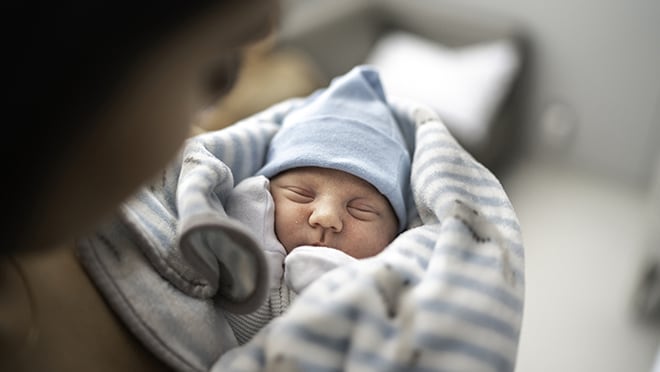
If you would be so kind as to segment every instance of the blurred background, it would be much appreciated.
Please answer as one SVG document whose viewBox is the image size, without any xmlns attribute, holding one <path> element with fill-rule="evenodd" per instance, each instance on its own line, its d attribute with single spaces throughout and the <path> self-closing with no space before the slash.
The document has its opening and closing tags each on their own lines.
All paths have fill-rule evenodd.
<svg viewBox="0 0 660 372">
<path fill-rule="evenodd" d="M 660 20 L 659 0 L 555 0 L 446 1 L 442 0 L 284 0 L 282 16 L 277 34 L 250 49 L 238 85 L 230 97 L 206 112 L 198 124 L 206 130 L 221 128 L 286 98 L 307 95 L 358 63 L 379 65 L 387 94 L 409 96 L 435 108 L 462 145 L 500 178 L 518 214 L 526 247 L 526 303 L 516 371 L 660 371 Z"/>
</svg>

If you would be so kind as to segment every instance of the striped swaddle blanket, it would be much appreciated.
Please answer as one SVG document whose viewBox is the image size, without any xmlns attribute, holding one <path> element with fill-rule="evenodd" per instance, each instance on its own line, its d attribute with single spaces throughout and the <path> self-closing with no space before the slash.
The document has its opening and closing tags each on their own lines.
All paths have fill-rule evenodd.
<svg viewBox="0 0 660 372">
<path fill-rule="evenodd" d="M 149 348 L 178 370 L 249 371 L 513 371 L 515 363 L 523 308 L 524 282 L 523 249 L 518 219 L 499 181 L 460 147 L 434 112 L 420 105 L 395 99 L 390 104 L 413 156 L 409 202 L 410 226 L 379 255 L 333 270 L 305 289 L 282 316 L 272 321 L 246 344 L 239 346 L 226 320 L 226 311 L 247 313 L 259 306 L 267 288 L 266 267 L 257 237 L 223 213 L 223 195 L 241 180 L 254 174 L 261 167 L 269 142 L 285 115 L 301 101 L 293 98 L 223 130 L 190 139 L 180 155 L 160 177 L 125 204 L 118 216 L 97 232 L 79 242 L 82 262 L 117 313 Z"/>
</svg>

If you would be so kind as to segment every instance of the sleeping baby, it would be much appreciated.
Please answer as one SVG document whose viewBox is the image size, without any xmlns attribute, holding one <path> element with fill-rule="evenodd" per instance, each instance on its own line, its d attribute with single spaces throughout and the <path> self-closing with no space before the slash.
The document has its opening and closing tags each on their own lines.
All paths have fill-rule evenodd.
<svg viewBox="0 0 660 372">
<path fill-rule="evenodd" d="M 227 214 L 248 226 L 265 251 L 270 271 L 270 293 L 265 303 L 255 312 L 245 315 L 229 314 L 228 319 L 239 342 L 244 343 L 273 318 L 281 314 L 297 294 L 322 274 L 340 265 L 379 254 L 406 226 L 405 195 L 409 194 L 410 156 L 398 125 L 388 106 L 377 72 L 367 66 L 360 66 L 333 81 L 328 88 L 312 95 L 300 106 L 286 116 L 280 129 L 271 141 L 265 165 L 252 177 L 244 180 L 231 191 L 226 206 Z"/>
</svg>

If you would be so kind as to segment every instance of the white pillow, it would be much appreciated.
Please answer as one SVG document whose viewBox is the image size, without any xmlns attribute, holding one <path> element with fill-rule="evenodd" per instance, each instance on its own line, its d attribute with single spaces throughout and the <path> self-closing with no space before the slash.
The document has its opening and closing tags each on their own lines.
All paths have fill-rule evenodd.
<svg viewBox="0 0 660 372">
<path fill-rule="evenodd" d="M 428 105 L 435 109 L 455 136 L 469 146 L 480 146 L 487 138 L 493 116 L 504 98 L 519 67 L 519 56 L 515 45 L 509 40 L 500 40 L 457 48 L 449 48 L 413 34 L 398 31 L 386 35 L 377 42 L 365 62 L 375 66 L 379 69 L 386 94 L 415 100 Z"/>
</svg>

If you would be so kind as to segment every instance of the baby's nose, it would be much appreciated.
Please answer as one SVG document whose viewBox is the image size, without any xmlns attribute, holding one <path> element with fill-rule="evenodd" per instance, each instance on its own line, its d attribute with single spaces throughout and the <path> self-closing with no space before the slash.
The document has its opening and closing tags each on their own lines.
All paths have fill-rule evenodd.
<svg viewBox="0 0 660 372">
<path fill-rule="evenodd" d="M 342 216 L 340 208 L 329 203 L 321 203 L 323 202 L 315 204 L 308 220 L 311 226 L 318 226 L 326 229 L 330 229 L 336 232 L 340 232 L 343 227 Z"/>
</svg>

